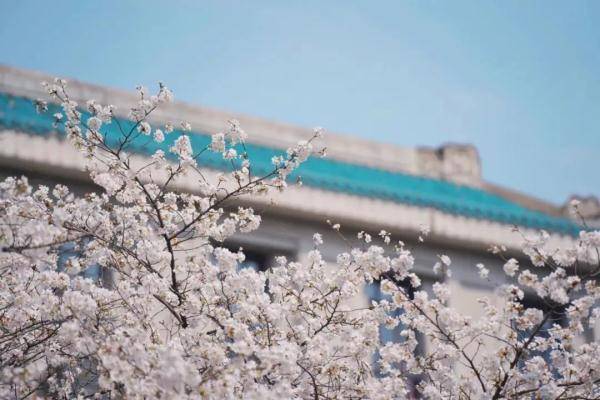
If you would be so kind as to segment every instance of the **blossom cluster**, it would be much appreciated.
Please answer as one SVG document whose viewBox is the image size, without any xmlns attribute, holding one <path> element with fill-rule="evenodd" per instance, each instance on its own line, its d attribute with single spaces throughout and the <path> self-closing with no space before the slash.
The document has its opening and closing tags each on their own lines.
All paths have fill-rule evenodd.
<svg viewBox="0 0 600 400">
<path fill-rule="evenodd" d="M 489 298 L 477 299 L 484 315 L 476 320 L 451 308 L 451 259 L 442 254 L 434 268 L 439 278 L 430 292 L 423 288 L 410 250 L 384 230 L 375 235 L 360 231 L 357 244 L 332 260 L 322 258 L 323 236 L 314 234 L 314 248 L 299 262 L 282 257 L 258 270 L 240 267 L 245 255 L 224 245 L 233 234 L 256 231 L 262 219 L 253 210 L 234 201 L 242 196 L 261 196 L 284 187 L 287 176 L 311 155 L 322 129 L 273 160 L 273 171 L 256 176 L 243 146 L 247 136 L 237 121 L 230 121 L 227 132 L 214 134 L 207 149 L 193 149 L 189 123 L 183 121 L 177 137 L 170 123 L 155 129 L 147 119 L 156 108 L 173 100 L 172 92 L 162 83 L 156 96 L 139 87 L 139 100 L 128 112 L 132 125 L 126 129 L 114 121 L 115 107 L 90 101 L 83 107 L 69 97 L 64 80 L 44 85 L 64 111 L 54 119 L 63 126 L 69 140 L 87 156 L 90 178 L 102 189 L 79 197 L 64 186 L 33 188 L 25 178 L 7 178 L 0 186 L 0 398 L 99 398 L 398 399 L 420 397 L 432 399 L 597 398 L 600 394 L 600 345 L 576 342 L 598 319 L 599 232 L 583 231 L 573 248 L 550 249 L 547 233 L 524 239 L 524 257 L 505 259 L 506 280 L 496 292 L 501 303 Z M 159 150 L 141 163 L 129 153 L 132 144 L 140 135 L 169 144 L 171 155 Z M 198 161 L 205 150 L 215 152 L 231 163 L 233 170 L 213 178 L 200 170 Z M 366 285 L 376 282 L 385 297 L 364 307 L 354 301 Z M 185 194 L 175 190 L 178 181 L 192 176 L 198 181 L 197 191 Z M 378 327 L 401 328 L 401 341 L 383 342 Z M 102 129 L 111 123 L 122 130 L 118 142 L 107 140 Z M 541 307 L 527 307 L 523 301 L 525 294 L 537 296 Z M 490 280 L 490 270 L 480 263 L 473 273 Z M 102 271 L 103 279 L 91 280 L 85 272 L 95 268 Z M 43 113 L 48 105 L 38 100 L 36 107 Z M 332 230 L 342 236 L 339 223 Z M 418 242 L 430 232 L 424 228 Z"/>
</svg>

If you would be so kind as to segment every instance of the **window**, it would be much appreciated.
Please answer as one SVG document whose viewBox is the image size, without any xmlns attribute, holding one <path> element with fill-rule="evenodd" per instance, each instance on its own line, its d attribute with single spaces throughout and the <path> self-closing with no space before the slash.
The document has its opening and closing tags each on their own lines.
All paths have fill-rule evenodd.
<svg viewBox="0 0 600 400">
<path fill-rule="evenodd" d="M 244 252 L 245 256 L 245 260 L 239 265 L 238 269 L 251 268 L 257 271 L 265 271 L 269 267 L 272 260 L 274 256 L 264 251 L 253 250 L 249 249 L 245 249 Z"/>
<path fill-rule="evenodd" d="M 74 387 L 75 391 L 82 391 L 87 398 L 98 391 L 98 377 L 95 364 L 90 359 L 84 358 L 79 359 L 80 374 L 75 377 Z M 83 253 L 83 249 L 88 242 L 89 244 L 89 239 L 84 239 L 78 242 L 73 242 L 67 243 L 59 247 L 58 254 L 57 270 L 66 272 L 68 262 L 70 258 L 77 259 L 82 257 Z M 112 277 L 109 270 L 97 264 L 92 264 L 75 275 L 90 279 L 100 286 L 109 286 L 112 282 Z M 40 392 L 48 396 L 47 387 L 41 386 Z M 62 371 L 58 371 L 58 376 L 62 375 Z"/>
<path fill-rule="evenodd" d="M 233 252 L 237 252 L 241 248 L 245 256 L 245 260 L 238 265 L 238 269 L 251 268 L 257 271 L 266 271 L 267 269 L 275 264 L 275 258 L 279 256 L 284 256 L 289 260 L 294 260 L 295 251 L 289 247 L 275 247 L 271 246 L 271 238 L 257 242 L 247 242 L 243 240 L 229 240 L 222 244 L 221 245 Z"/>
<path fill-rule="evenodd" d="M 404 327 L 400 322 L 395 328 L 389 329 L 382 325 L 379 329 L 379 336 L 382 343 L 392 342 L 393 343 L 399 343 L 403 341 L 401 333 Z M 378 301 L 384 300 L 392 301 L 391 296 L 382 293 L 380 287 L 380 281 L 374 281 L 371 283 L 366 285 L 365 290 L 369 303 L 372 301 Z M 414 292 L 408 283 L 403 283 L 402 287 L 403 287 L 408 295 L 412 298 Z M 401 310 L 394 310 L 389 316 L 397 318 L 402 314 Z"/>
<path fill-rule="evenodd" d="M 550 316 L 539 331 L 539 336 L 548 337 L 548 332 L 555 324 L 562 327 L 566 326 L 567 322 L 563 307 L 557 307 L 548 303 L 536 296 L 530 295 L 525 297 L 521 302 L 526 309 L 533 308 L 543 311 L 545 316 L 550 309 Z M 527 331 L 523 331 L 523 335 L 526 336 Z M 550 307 L 554 307 L 552 311 Z"/>
<path fill-rule="evenodd" d="M 551 329 L 556 325 L 562 327 L 566 327 L 568 323 L 567 319 L 564 313 L 564 307 L 553 305 L 534 295 L 526 295 L 524 299 L 521 302 L 526 309 L 533 308 L 543 311 L 545 316 L 550 311 L 550 315 L 541 327 L 535 336 L 542 338 L 547 338 L 550 336 L 549 331 Z M 551 361 L 550 357 L 551 349 L 541 350 L 531 349 L 533 355 L 541 356 L 549 365 L 551 365 Z M 527 330 L 516 330 L 520 341 L 526 341 L 532 334 L 533 329 L 529 329 Z M 525 365 L 521 361 L 518 366 L 521 368 Z"/>
<path fill-rule="evenodd" d="M 405 340 L 400 333 L 407 327 L 401 322 L 392 329 L 389 329 L 382 325 L 379 328 L 379 337 L 382 344 L 390 342 L 395 343 L 401 343 Z M 369 302 L 385 300 L 392 301 L 391 296 L 382 293 L 380 287 L 380 281 L 375 281 L 365 286 L 365 293 Z M 420 382 L 421 377 L 417 375 L 410 375 L 409 380 L 411 393 L 416 396 L 416 385 Z M 411 299 L 414 297 L 414 290 L 407 279 L 400 283 L 402 287 Z M 423 353 L 423 340 L 421 335 L 417 333 L 417 339 L 419 343 L 415 351 L 418 355 Z M 373 369 L 378 376 L 382 375 L 377 362 L 380 355 L 376 354 L 373 360 Z M 402 310 L 395 310 L 389 315 L 396 318 L 402 315 Z"/>
<path fill-rule="evenodd" d="M 61 245 L 58 251 L 58 271 L 65 271 L 70 258 L 81 258 L 83 252 L 83 248 L 90 240 L 83 239 L 78 243 L 72 242 Z M 77 275 L 91 280 L 103 286 L 109 286 L 112 281 L 109 269 L 104 268 L 97 264 L 92 264 L 83 270 L 79 271 Z"/>
</svg>

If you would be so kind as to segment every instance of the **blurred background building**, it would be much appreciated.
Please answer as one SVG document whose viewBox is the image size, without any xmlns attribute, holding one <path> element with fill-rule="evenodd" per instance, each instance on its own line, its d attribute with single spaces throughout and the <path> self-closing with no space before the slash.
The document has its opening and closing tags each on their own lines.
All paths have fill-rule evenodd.
<svg viewBox="0 0 600 400">
<path fill-rule="evenodd" d="M 342 225 L 342 232 L 351 239 L 362 229 L 376 237 L 381 229 L 390 232 L 395 240 L 402 239 L 414 252 L 417 270 L 422 275 L 426 289 L 439 277 L 431 269 L 442 254 L 452 258 L 453 277 L 450 281 L 453 291 L 452 303 L 461 310 L 478 315 L 476 297 L 491 295 L 495 287 L 506 281 L 501 260 L 488 251 L 491 245 L 505 246 L 509 255 L 517 256 L 523 234 L 532 234 L 543 229 L 551 234 L 553 243 L 558 245 L 571 243 L 582 227 L 569 218 L 566 209 L 482 180 L 480 160 L 476 149 L 471 145 L 450 144 L 437 148 L 405 148 L 329 133 L 322 139 L 329 152 L 327 158 L 312 158 L 298 170 L 304 185 L 293 185 L 283 193 L 267 199 L 246 199 L 263 217 L 263 223 L 257 234 L 237 236 L 227 245 L 246 249 L 247 266 L 264 269 L 278 254 L 298 259 L 313 247 L 312 233 L 321 231 L 325 241 L 323 252 L 327 260 L 334 261 L 337 254 L 347 250 L 347 245 L 326 223 L 326 219 Z M 54 78 L 43 74 L 0 65 L 0 171 L 2 176 L 26 174 L 34 184 L 65 183 L 77 192 L 96 190 L 83 170 L 84 159 L 64 138 L 62 132 L 53 127 L 52 112 L 37 115 L 32 100 L 47 97 L 39 83 Z M 229 119 L 236 118 L 250 137 L 246 146 L 256 173 L 268 171 L 272 155 L 280 154 L 299 140 L 309 138 L 313 133 L 307 129 L 182 103 L 166 106 L 153 114 L 151 122 L 157 126 L 168 122 L 189 121 L 192 126 L 192 144 L 196 150 L 207 145 L 212 134 L 225 129 Z M 93 99 L 103 104 L 115 104 L 118 118 L 125 119 L 128 107 L 136 101 L 135 94 L 75 81 L 69 81 L 70 94 L 78 101 Z M 166 150 L 180 131 L 169 134 L 164 144 L 137 144 L 133 150 L 146 157 L 161 146 Z M 199 161 L 201 167 L 211 171 L 226 170 L 230 166 L 218 157 L 207 156 Z M 591 221 L 598 223 L 600 213 L 597 199 L 582 200 L 582 208 Z M 489 280 L 479 279 L 476 263 L 484 263 L 491 271 Z M 364 301 L 382 297 L 375 285 L 365 289 Z M 430 230 L 424 244 L 417 241 L 424 226 Z M 193 192 L 195 186 L 191 183 L 181 189 Z"/>
</svg>

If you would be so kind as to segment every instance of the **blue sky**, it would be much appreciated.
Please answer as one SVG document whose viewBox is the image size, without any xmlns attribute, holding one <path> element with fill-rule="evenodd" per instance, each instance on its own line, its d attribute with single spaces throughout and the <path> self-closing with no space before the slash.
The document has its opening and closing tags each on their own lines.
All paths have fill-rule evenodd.
<svg viewBox="0 0 600 400">
<path fill-rule="evenodd" d="M 307 126 L 320 125 L 330 130 L 406 146 L 436 146 L 446 142 L 472 142 L 480 151 L 485 179 L 559 204 L 571 193 L 600 195 L 600 176 L 597 163 L 600 141 L 600 2 L 506 1 L 433 1 L 216 1 L 212 2 L 172 1 L 0 1 L 0 63 L 37 70 L 130 90 L 138 84 L 152 85 L 159 80 L 166 82 L 181 100 Z"/>
</svg>

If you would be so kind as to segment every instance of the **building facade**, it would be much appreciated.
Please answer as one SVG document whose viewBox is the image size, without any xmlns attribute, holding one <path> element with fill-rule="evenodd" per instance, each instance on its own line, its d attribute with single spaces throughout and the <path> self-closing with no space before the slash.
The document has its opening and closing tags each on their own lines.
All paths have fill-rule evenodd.
<svg viewBox="0 0 600 400">
<path fill-rule="evenodd" d="M 342 232 L 351 239 L 359 231 L 368 231 L 375 237 L 380 230 L 390 232 L 393 238 L 402 240 L 413 249 L 417 270 L 423 278 L 425 288 L 443 277 L 434 275 L 432 268 L 442 254 L 452 258 L 453 277 L 449 282 L 453 290 L 452 304 L 457 308 L 476 317 L 479 313 L 476 297 L 493 296 L 494 288 L 507 281 L 502 269 L 503 262 L 488 251 L 491 245 L 505 246 L 509 254 L 518 256 L 522 235 L 534 234 L 543 229 L 551 234 L 551 241 L 556 247 L 571 244 L 581 228 L 563 215 L 559 208 L 528 196 L 482 181 L 481 162 L 474 146 L 447 145 L 438 149 L 422 148 L 411 149 L 334 134 L 326 134 L 323 145 L 328 149 L 328 157 L 310 159 L 298 171 L 304 185 L 291 187 L 283 193 L 267 198 L 241 200 L 261 212 L 263 220 L 260 230 L 248 236 L 238 234 L 228 245 L 234 248 L 243 247 L 247 256 L 246 267 L 260 268 L 269 265 L 277 254 L 300 260 L 313 246 L 312 233 L 321 232 L 325 243 L 322 249 L 325 259 L 335 260 L 336 255 L 347 250 L 347 244 L 326 224 L 327 220 L 342 224 Z M 36 114 L 33 100 L 47 97 L 40 84 L 54 78 L 43 74 L 0 66 L 0 172 L 2 176 L 27 175 L 32 183 L 65 183 L 77 192 L 96 190 L 84 171 L 84 157 L 65 140 L 61 131 L 53 126 L 52 113 Z M 246 146 L 255 170 L 268 169 L 272 157 L 312 134 L 311 130 L 176 102 L 158 110 L 150 120 L 158 126 L 168 122 L 188 121 L 192 127 L 191 141 L 195 148 L 203 148 L 210 142 L 210 135 L 225 129 L 228 120 L 237 119 L 249 136 Z M 69 80 L 70 95 L 81 103 L 89 99 L 116 106 L 116 117 L 126 119 L 127 108 L 136 102 L 135 94 Z M 228 168 L 221 159 L 208 157 L 199 165 L 209 173 Z M 362 303 L 382 297 L 376 285 L 365 289 Z M 477 263 L 484 263 L 491 271 L 489 280 L 480 280 L 476 267 Z M 138 157 L 149 156 L 159 144 L 135 147 Z M 182 182 L 179 189 L 194 192 L 194 182 Z M 431 231 L 423 244 L 418 239 L 424 226 Z M 394 332 L 383 332 L 388 336 L 393 339 Z"/>
</svg>

